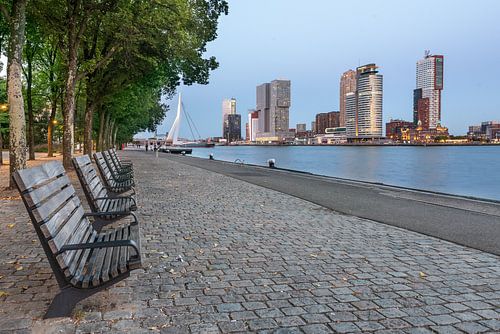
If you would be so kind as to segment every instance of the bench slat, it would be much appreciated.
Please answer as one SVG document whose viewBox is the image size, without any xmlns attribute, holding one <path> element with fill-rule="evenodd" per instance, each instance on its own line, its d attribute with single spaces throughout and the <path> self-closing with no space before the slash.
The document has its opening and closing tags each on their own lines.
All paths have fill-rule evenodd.
<svg viewBox="0 0 500 334">
<path fill-rule="evenodd" d="M 92 269 L 92 280 L 91 282 L 93 286 L 97 286 L 99 285 L 101 281 L 101 277 L 103 270 L 104 261 L 107 253 L 112 252 L 112 248 L 102 248 L 97 256 L 96 260 Z M 103 234 L 103 238 L 102 240 L 106 242 L 110 240 L 110 235 L 109 233 L 105 233 Z"/>
<path fill-rule="evenodd" d="M 120 247 L 115 247 L 113 250 L 112 259 L 111 257 L 110 273 L 112 277 L 114 277 L 118 276 L 119 272 L 118 271 L 118 266 L 120 251 Z M 115 240 L 122 240 L 123 229 L 119 229 L 115 231 Z"/>
<path fill-rule="evenodd" d="M 129 247 L 125 246 L 121 247 L 120 248 L 119 269 L 120 273 L 124 273 L 127 271 L 127 267 L 128 257 Z M 129 227 L 127 226 L 123 228 L 122 240 L 128 240 L 129 238 Z"/>
<path fill-rule="evenodd" d="M 86 271 L 82 276 L 82 280 L 81 282 L 82 288 L 88 288 L 92 279 L 92 278 L 95 273 L 96 269 L 96 265 L 97 257 L 98 259 L 100 253 L 105 252 L 105 249 L 101 249 L 95 248 L 97 249 L 92 249 L 90 257 L 87 262 L 86 267 Z M 96 239 L 96 242 L 101 242 L 105 239 L 105 234 L 99 234 Z"/>
<path fill-rule="evenodd" d="M 51 181 L 29 192 L 30 195 L 26 197 L 29 206 L 35 206 L 39 204 L 57 192 L 62 191 L 60 190 L 71 183 L 67 176 L 62 176 L 51 180 Z"/>
<path fill-rule="evenodd" d="M 112 257 L 115 250 L 114 248 L 109 248 L 107 252 L 106 253 L 104 261 L 102 273 L 101 274 L 101 278 L 103 282 L 107 282 L 111 277 L 110 276 L 110 270 L 112 261 Z M 116 233 L 117 232 L 113 231 L 109 233 L 109 241 L 114 241 Z"/>
<path fill-rule="evenodd" d="M 58 193 L 53 196 L 49 199 L 41 204 L 41 206 L 37 208 L 32 210 L 33 215 L 37 221 L 40 223 L 49 219 L 51 215 L 61 208 L 62 204 L 63 205 L 75 196 L 75 191 L 73 187 L 69 185 Z"/>
<path fill-rule="evenodd" d="M 85 249 L 80 257 L 78 265 L 71 280 L 71 283 L 76 286 L 80 286 L 81 283 L 83 279 L 83 277 L 87 272 L 88 269 L 87 264 L 92 251 L 92 249 Z M 88 241 L 86 242 L 89 243 L 93 243 L 97 237 L 97 235 L 92 235 Z"/>
<path fill-rule="evenodd" d="M 67 202 L 65 206 L 58 211 L 45 223 L 40 225 L 40 228 L 42 232 L 47 239 L 51 238 L 55 236 L 62 223 L 63 223 L 70 217 L 74 210 L 81 206 L 81 204 L 77 197 L 73 197 L 72 199 Z"/>
<path fill-rule="evenodd" d="M 57 161 L 53 161 L 34 168 L 19 170 L 17 172 L 14 176 L 16 183 L 20 191 L 23 192 L 33 187 L 40 185 L 57 176 L 65 173 L 64 169 L 61 163 Z"/>
<path fill-rule="evenodd" d="M 83 208 L 80 206 L 66 223 L 61 223 L 61 225 L 64 224 L 60 230 L 57 233 L 49 242 L 51 249 L 55 254 L 59 253 L 61 249 L 64 245 L 68 244 L 71 239 L 75 240 L 79 243 L 84 233 L 80 231 L 80 235 L 74 233 L 79 230 L 80 224 L 85 228 L 90 225 L 88 221 L 83 217 L 84 213 Z"/>
</svg>

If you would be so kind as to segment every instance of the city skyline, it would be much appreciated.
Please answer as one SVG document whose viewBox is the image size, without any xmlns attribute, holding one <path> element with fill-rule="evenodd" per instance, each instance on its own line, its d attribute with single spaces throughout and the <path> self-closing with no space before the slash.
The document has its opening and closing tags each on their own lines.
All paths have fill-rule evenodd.
<svg viewBox="0 0 500 334">
<path fill-rule="evenodd" d="M 377 63 L 384 75 L 384 124 L 391 119 L 413 119 L 413 97 L 411 92 L 415 89 L 415 63 L 428 48 L 434 54 L 443 54 L 446 58 L 446 92 L 443 96 L 443 116 L 441 122 L 447 126 L 452 134 L 466 134 L 468 125 L 491 119 L 500 119 L 500 102 L 490 99 L 499 88 L 494 79 L 500 70 L 495 67 L 499 47 L 491 42 L 500 31 L 492 8 L 500 8 L 500 4 L 493 1 L 485 1 L 478 4 L 464 4 L 458 7 L 449 2 L 432 3 L 433 12 L 422 12 L 417 9 L 423 4 L 409 3 L 403 8 L 393 1 L 384 2 L 367 13 L 354 13 L 353 8 L 365 2 L 357 1 L 349 5 L 320 1 L 312 8 L 304 8 L 295 3 L 276 1 L 265 5 L 270 7 L 258 17 L 263 25 L 251 25 L 252 16 L 264 2 L 259 0 L 250 3 L 230 1 L 230 15 L 221 19 L 218 39 L 208 45 L 208 54 L 216 56 L 221 66 L 214 72 L 208 86 L 181 87 L 188 110 L 198 120 L 202 136 L 216 136 L 221 122 L 214 122 L 214 113 L 219 113 L 221 98 L 231 95 L 238 99 L 241 111 L 254 108 L 254 88 L 261 82 L 284 77 L 292 81 L 294 105 L 290 109 L 290 124 L 305 123 L 309 125 L 315 114 L 339 109 L 339 78 L 345 70 L 370 62 Z M 345 23 L 355 18 L 360 23 L 355 29 L 345 30 Z M 172 120 L 172 111 L 158 131 L 165 132 Z M 377 37 L 359 42 L 366 30 Z M 284 12 L 272 22 L 271 13 L 278 9 Z M 481 61 L 473 61 L 473 55 L 481 55 Z M 299 17 L 305 24 L 294 24 Z M 489 76 L 476 75 L 488 72 Z M 267 52 L 259 52 L 262 46 Z"/>
</svg>

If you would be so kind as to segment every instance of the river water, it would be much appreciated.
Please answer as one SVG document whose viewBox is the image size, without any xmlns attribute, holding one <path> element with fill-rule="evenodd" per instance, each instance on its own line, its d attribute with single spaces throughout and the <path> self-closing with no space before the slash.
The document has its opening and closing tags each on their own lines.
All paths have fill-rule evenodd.
<svg viewBox="0 0 500 334">
<path fill-rule="evenodd" d="M 212 152 L 215 159 L 234 162 L 237 158 L 248 164 L 267 165 L 267 159 L 275 159 L 277 167 L 310 172 L 316 174 L 385 184 L 489 199 L 500 200 L 500 146 L 443 146 L 439 147 L 401 146 L 369 146 L 363 147 L 355 146 L 219 146 L 211 148 L 194 148 L 192 156 L 206 158 Z"/>
</svg>

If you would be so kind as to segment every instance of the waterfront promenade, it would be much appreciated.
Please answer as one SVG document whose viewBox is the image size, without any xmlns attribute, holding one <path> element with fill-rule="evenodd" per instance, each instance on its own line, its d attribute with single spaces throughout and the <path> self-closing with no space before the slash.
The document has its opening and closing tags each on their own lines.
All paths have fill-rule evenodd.
<svg viewBox="0 0 500 334">
<path fill-rule="evenodd" d="M 7 166 L 1 167 L 0 225 L 0 331 L 39 332 L 152 332 L 173 333 L 272 332 L 278 329 L 284 333 L 378 332 L 383 333 L 467 333 L 500 331 L 500 258 L 495 255 L 396 227 L 340 213 L 302 199 L 225 175 L 184 164 L 195 159 L 160 154 L 158 160 L 153 153 L 126 151 L 120 153 L 133 160 L 137 184 L 144 268 L 119 284 L 82 302 L 72 319 L 40 320 L 58 288 L 22 203 L 15 191 L 5 191 Z M 254 172 L 241 167 L 239 177 L 251 177 Z"/>
</svg>

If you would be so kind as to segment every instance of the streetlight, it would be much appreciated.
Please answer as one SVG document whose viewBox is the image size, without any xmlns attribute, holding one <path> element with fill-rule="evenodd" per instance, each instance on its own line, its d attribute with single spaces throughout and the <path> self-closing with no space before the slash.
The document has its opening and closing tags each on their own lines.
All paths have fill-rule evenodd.
<svg viewBox="0 0 500 334">
<path fill-rule="evenodd" d="M 0 165 L 3 165 L 3 143 L 1 129 L 1 122 L 0 124 Z M 7 112 L 9 111 L 9 107 L 8 103 L 4 103 L 0 104 L 0 111 L 3 112 Z"/>
</svg>

